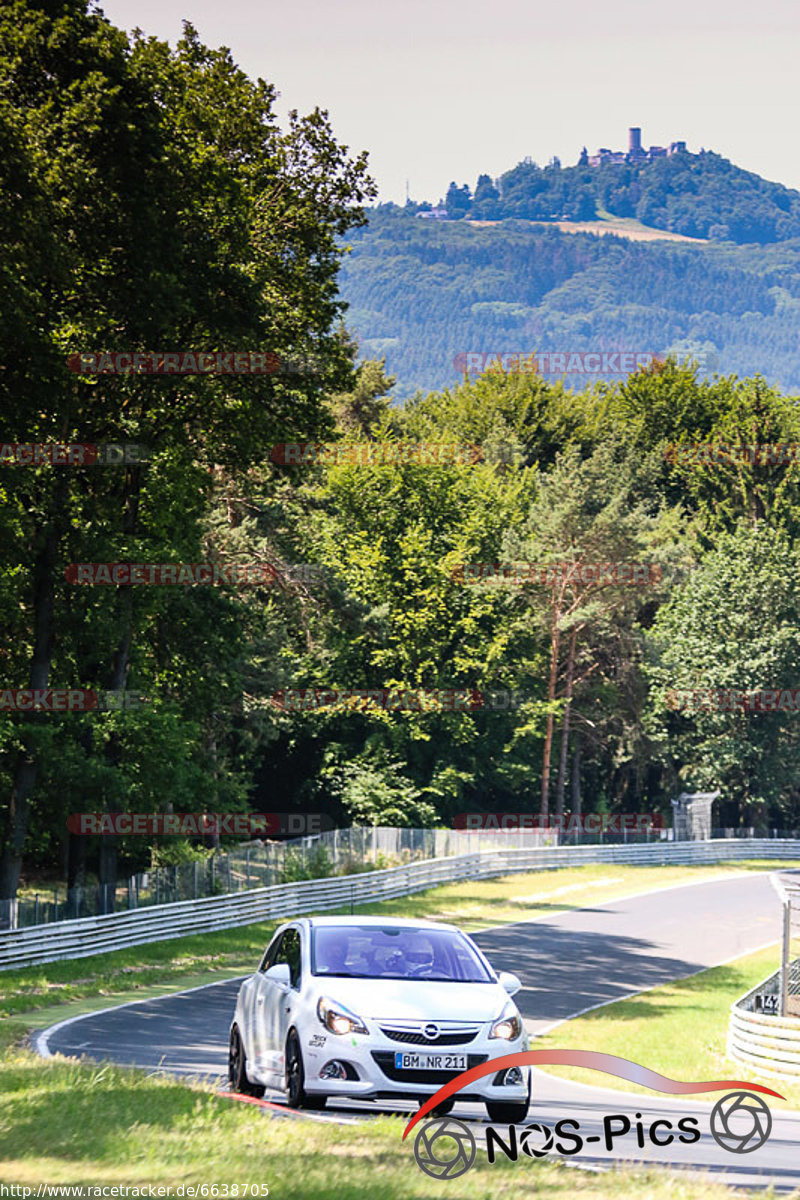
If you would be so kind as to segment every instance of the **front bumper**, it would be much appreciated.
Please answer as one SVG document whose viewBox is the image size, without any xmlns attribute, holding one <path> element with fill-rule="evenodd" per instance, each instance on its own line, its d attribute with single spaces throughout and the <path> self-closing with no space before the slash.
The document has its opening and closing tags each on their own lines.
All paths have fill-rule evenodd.
<svg viewBox="0 0 800 1200">
<path fill-rule="evenodd" d="M 395 1065 L 396 1054 L 403 1051 L 445 1055 L 462 1054 L 468 1059 L 466 1070 L 490 1060 L 529 1049 L 529 1038 L 524 1031 L 518 1039 L 511 1041 L 488 1037 L 489 1024 L 481 1028 L 478 1035 L 463 1043 L 449 1041 L 443 1049 L 436 1045 L 406 1044 L 386 1036 L 376 1022 L 369 1021 L 367 1034 L 336 1035 L 322 1030 L 319 1024 L 301 1039 L 305 1078 L 304 1087 L 308 1094 L 368 1099 L 425 1099 L 462 1073 L 461 1069 L 431 1070 L 399 1067 Z M 505 1082 L 506 1070 L 491 1072 L 471 1083 L 453 1098 L 460 1100 L 521 1102 L 529 1096 L 530 1068 L 519 1068 L 523 1082 Z M 344 1065 L 349 1077 L 345 1079 L 319 1077 L 325 1066 L 333 1060 Z"/>
</svg>

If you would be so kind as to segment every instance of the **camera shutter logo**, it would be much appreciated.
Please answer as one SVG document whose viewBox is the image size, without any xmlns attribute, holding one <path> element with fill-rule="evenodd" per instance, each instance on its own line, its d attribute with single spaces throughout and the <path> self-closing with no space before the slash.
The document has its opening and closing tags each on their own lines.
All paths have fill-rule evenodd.
<svg viewBox="0 0 800 1200">
<path fill-rule="evenodd" d="M 742 1091 L 730 1093 L 719 1100 L 712 1110 L 710 1121 L 711 1132 L 718 1145 L 731 1152 L 739 1154 L 750 1153 L 764 1144 L 770 1136 L 772 1125 L 772 1115 L 767 1105 L 760 1097 Z"/>
<path fill-rule="evenodd" d="M 414 1142 L 414 1154 L 418 1165 L 426 1174 L 436 1179 L 453 1179 L 462 1175 L 472 1167 L 476 1154 L 476 1142 L 471 1130 L 462 1122 L 449 1117 L 443 1117 L 425 1123 L 420 1129 Z"/>
<path fill-rule="evenodd" d="M 549 1126 L 538 1123 L 530 1123 L 523 1128 L 519 1140 L 520 1147 L 527 1156 L 537 1158 L 544 1157 L 553 1150 L 553 1133 Z M 541 1143 L 537 1145 L 531 1144 L 537 1141 Z"/>
</svg>

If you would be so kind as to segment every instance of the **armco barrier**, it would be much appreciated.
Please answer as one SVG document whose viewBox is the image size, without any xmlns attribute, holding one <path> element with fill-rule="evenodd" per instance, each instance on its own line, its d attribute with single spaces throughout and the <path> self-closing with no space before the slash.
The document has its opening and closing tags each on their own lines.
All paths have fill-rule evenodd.
<svg viewBox="0 0 800 1200">
<path fill-rule="evenodd" d="M 674 865 L 756 858 L 800 861 L 800 839 L 717 839 L 705 841 L 669 842 L 491 851 L 423 861 L 374 872 L 285 884 L 135 910 L 8 931 L 0 935 L 0 970 L 81 957 L 137 945 L 318 911 L 351 908 L 361 904 L 399 897 L 457 880 L 596 863 L 625 863 L 645 865 Z"/>
<path fill-rule="evenodd" d="M 764 1075 L 800 1080 L 800 1017 L 782 1017 L 752 1010 L 753 998 L 758 992 L 771 991 L 776 987 L 776 975 L 775 973 L 733 1004 L 730 1011 L 727 1052 L 729 1057 Z"/>
</svg>

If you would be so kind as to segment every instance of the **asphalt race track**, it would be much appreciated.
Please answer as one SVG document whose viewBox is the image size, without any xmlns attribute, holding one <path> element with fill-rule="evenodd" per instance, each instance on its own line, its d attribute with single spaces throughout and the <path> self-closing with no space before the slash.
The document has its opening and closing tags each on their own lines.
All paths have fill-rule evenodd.
<svg viewBox="0 0 800 1200">
<path fill-rule="evenodd" d="M 724 963 L 779 939 L 780 905 L 766 872 L 665 890 L 473 934 L 495 968 L 514 971 L 524 983 L 515 999 L 533 1034 L 586 1009 Z M 709 1102 L 636 1094 L 566 1082 L 537 1071 L 528 1121 L 554 1126 L 559 1119 L 579 1120 L 581 1136 L 592 1140 L 570 1162 L 607 1165 L 614 1160 L 657 1163 L 708 1170 L 733 1184 L 786 1190 L 800 1186 L 800 1113 L 791 1113 L 783 1102 L 767 1097 L 774 1121 L 770 1140 L 750 1154 L 735 1154 L 720 1147 L 709 1133 L 709 1113 L 721 1093 L 713 1093 Z M 239 983 L 236 979 L 152 1000 L 135 1002 L 55 1025 L 36 1037 L 39 1053 L 89 1057 L 179 1075 L 207 1076 L 215 1086 L 227 1068 L 227 1036 Z M 656 1118 L 700 1116 L 701 1141 L 638 1148 L 634 1124 L 639 1115 L 646 1128 Z M 603 1147 L 603 1116 L 625 1114 L 634 1128 L 608 1151 Z M 375 1105 L 342 1102 L 309 1119 L 361 1119 L 376 1111 Z M 457 1104 L 452 1115 L 468 1123 L 481 1144 L 485 1111 L 479 1104 Z M 379 1110 L 412 1113 L 416 1106 L 399 1103 Z M 522 1154 L 515 1169 L 522 1171 L 532 1164 Z M 748 1079 L 744 1066 L 731 1074 Z M 598 1074 L 598 1085 L 609 1078 Z M 770 1084 L 780 1092 L 780 1080 Z"/>
</svg>

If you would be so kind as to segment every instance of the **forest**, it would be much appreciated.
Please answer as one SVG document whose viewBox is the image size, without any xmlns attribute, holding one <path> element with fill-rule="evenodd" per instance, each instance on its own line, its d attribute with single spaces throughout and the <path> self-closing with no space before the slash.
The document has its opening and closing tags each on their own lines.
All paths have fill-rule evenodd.
<svg viewBox="0 0 800 1200">
<path fill-rule="evenodd" d="M 766 244 L 800 237 L 800 192 L 742 169 L 716 153 L 683 151 L 649 161 L 561 167 L 557 159 L 543 167 L 527 160 L 502 175 L 495 183 L 485 173 L 479 176 L 473 193 L 468 186 L 451 183 L 444 202 L 450 217 L 495 220 L 508 218 L 589 220 L 606 215 L 634 218 L 645 225 L 690 237 L 746 244 Z"/>
<path fill-rule="evenodd" d="M 341 294 L 348 303 L 347 322 L 365 357 L 383 357 L 396 380 L 397 398 L 455 384 L 459 377 L 458 356 L 470 352 L 515 353 L 632 351 L 674 355 L 680 361 L 695 360 L 705 377 L 717 372 L 761 376 L 783 390 L 800 392 L 797 328 L 800 305 L 800 239 L 765 245 L 705 244 L 633 241 L 613 234 L 567 233 L 546 225 L 509 219 L 491 227 L 476 227 L 464 221 L 425 220 L 396 206 L 382 205 L 368 210 L 368 224 L 348 234 L 340 278 Z M 574 386 L 584 381 L 569 376 L 566 382 Z"/>
<path fill-rule="evenodd" d="M 3 445 L 123 444 L 148 451 L 91 463 L 43 454 L 1 457 L 2 689 L 89 689 L 137 698 L 91 711 L 0 712 L 0 898 L 11 898 L 33 873 L 64 871 L 71 886 L 89 870 L 103 883 L 148 863 L 152 844 L 143 836 L 81 837 L 67 826 L 73 813 L 324 812 L 338 824 L 447 825 L 465 811 L 665 813 L 678 790 L 719 788 L 722 826 L 798 829 L 798 715 L 787 710 L 675 706 L 674 695 L 708 689 L 793 690 L 800 684 L 800 510 L 797 453 L 696 456 L 675 446 L 797 445 L 800 421 L 794 399 L 758 373 L 707 378 L 673 354 L 619 379 L 569 389 L 562 381 L 498 368 L 405 398 L 398 396 L 387 355 L 358 356 L 356 311 L 345 306 L 357 285 L 391 339 L 395 313 L 407 307 L 441 356 L 469 347 L 461 337 L 516 340 L 516 319 L 549 299 L 561 346 L 610 319 L 643 349 L 692 332 L 692 314 L 702 305 L 705 336 L 738 327 L 769 366 L 783 351 L 781 313 L 798 303 L 790 247 L 755 260 L 725 247 L 663 249 L 544 233 L 435 229 L 411 216 L 367 209 L 376 194 L 363 156 L 348 156 L 321 110 L 277 128 L 272 86 L 248 80 L 225 51 L 206 48 L 190 25 L 175 49 L 137 34 L 132 40 L 77 2 L 57 22 L 27 6 L 0 18 L 2 193 L 0 224 L 9 253 L 0 270 Z M 271 354 L 281 367 L 269 374 L 84 374 L 69 368 L 76 353 Z M 286 443 L 479 447 L 480 453 L 285 454 Z M 363 692 L 418 691 L 434 699 L 415 708 L 371 704 Z M 500 585 L 466 570 L 485 564 L 536 564 Z M 455 691 L 515 694 L 507 706 L 436 701 Z M 334 703 L 288 706 L 288 691 L 333 693 Z M 100 574 L 97 564 L 129 564 L 124 577 Z M 379 251 L 344 256 L 360 236 Z"/>
</svg>

